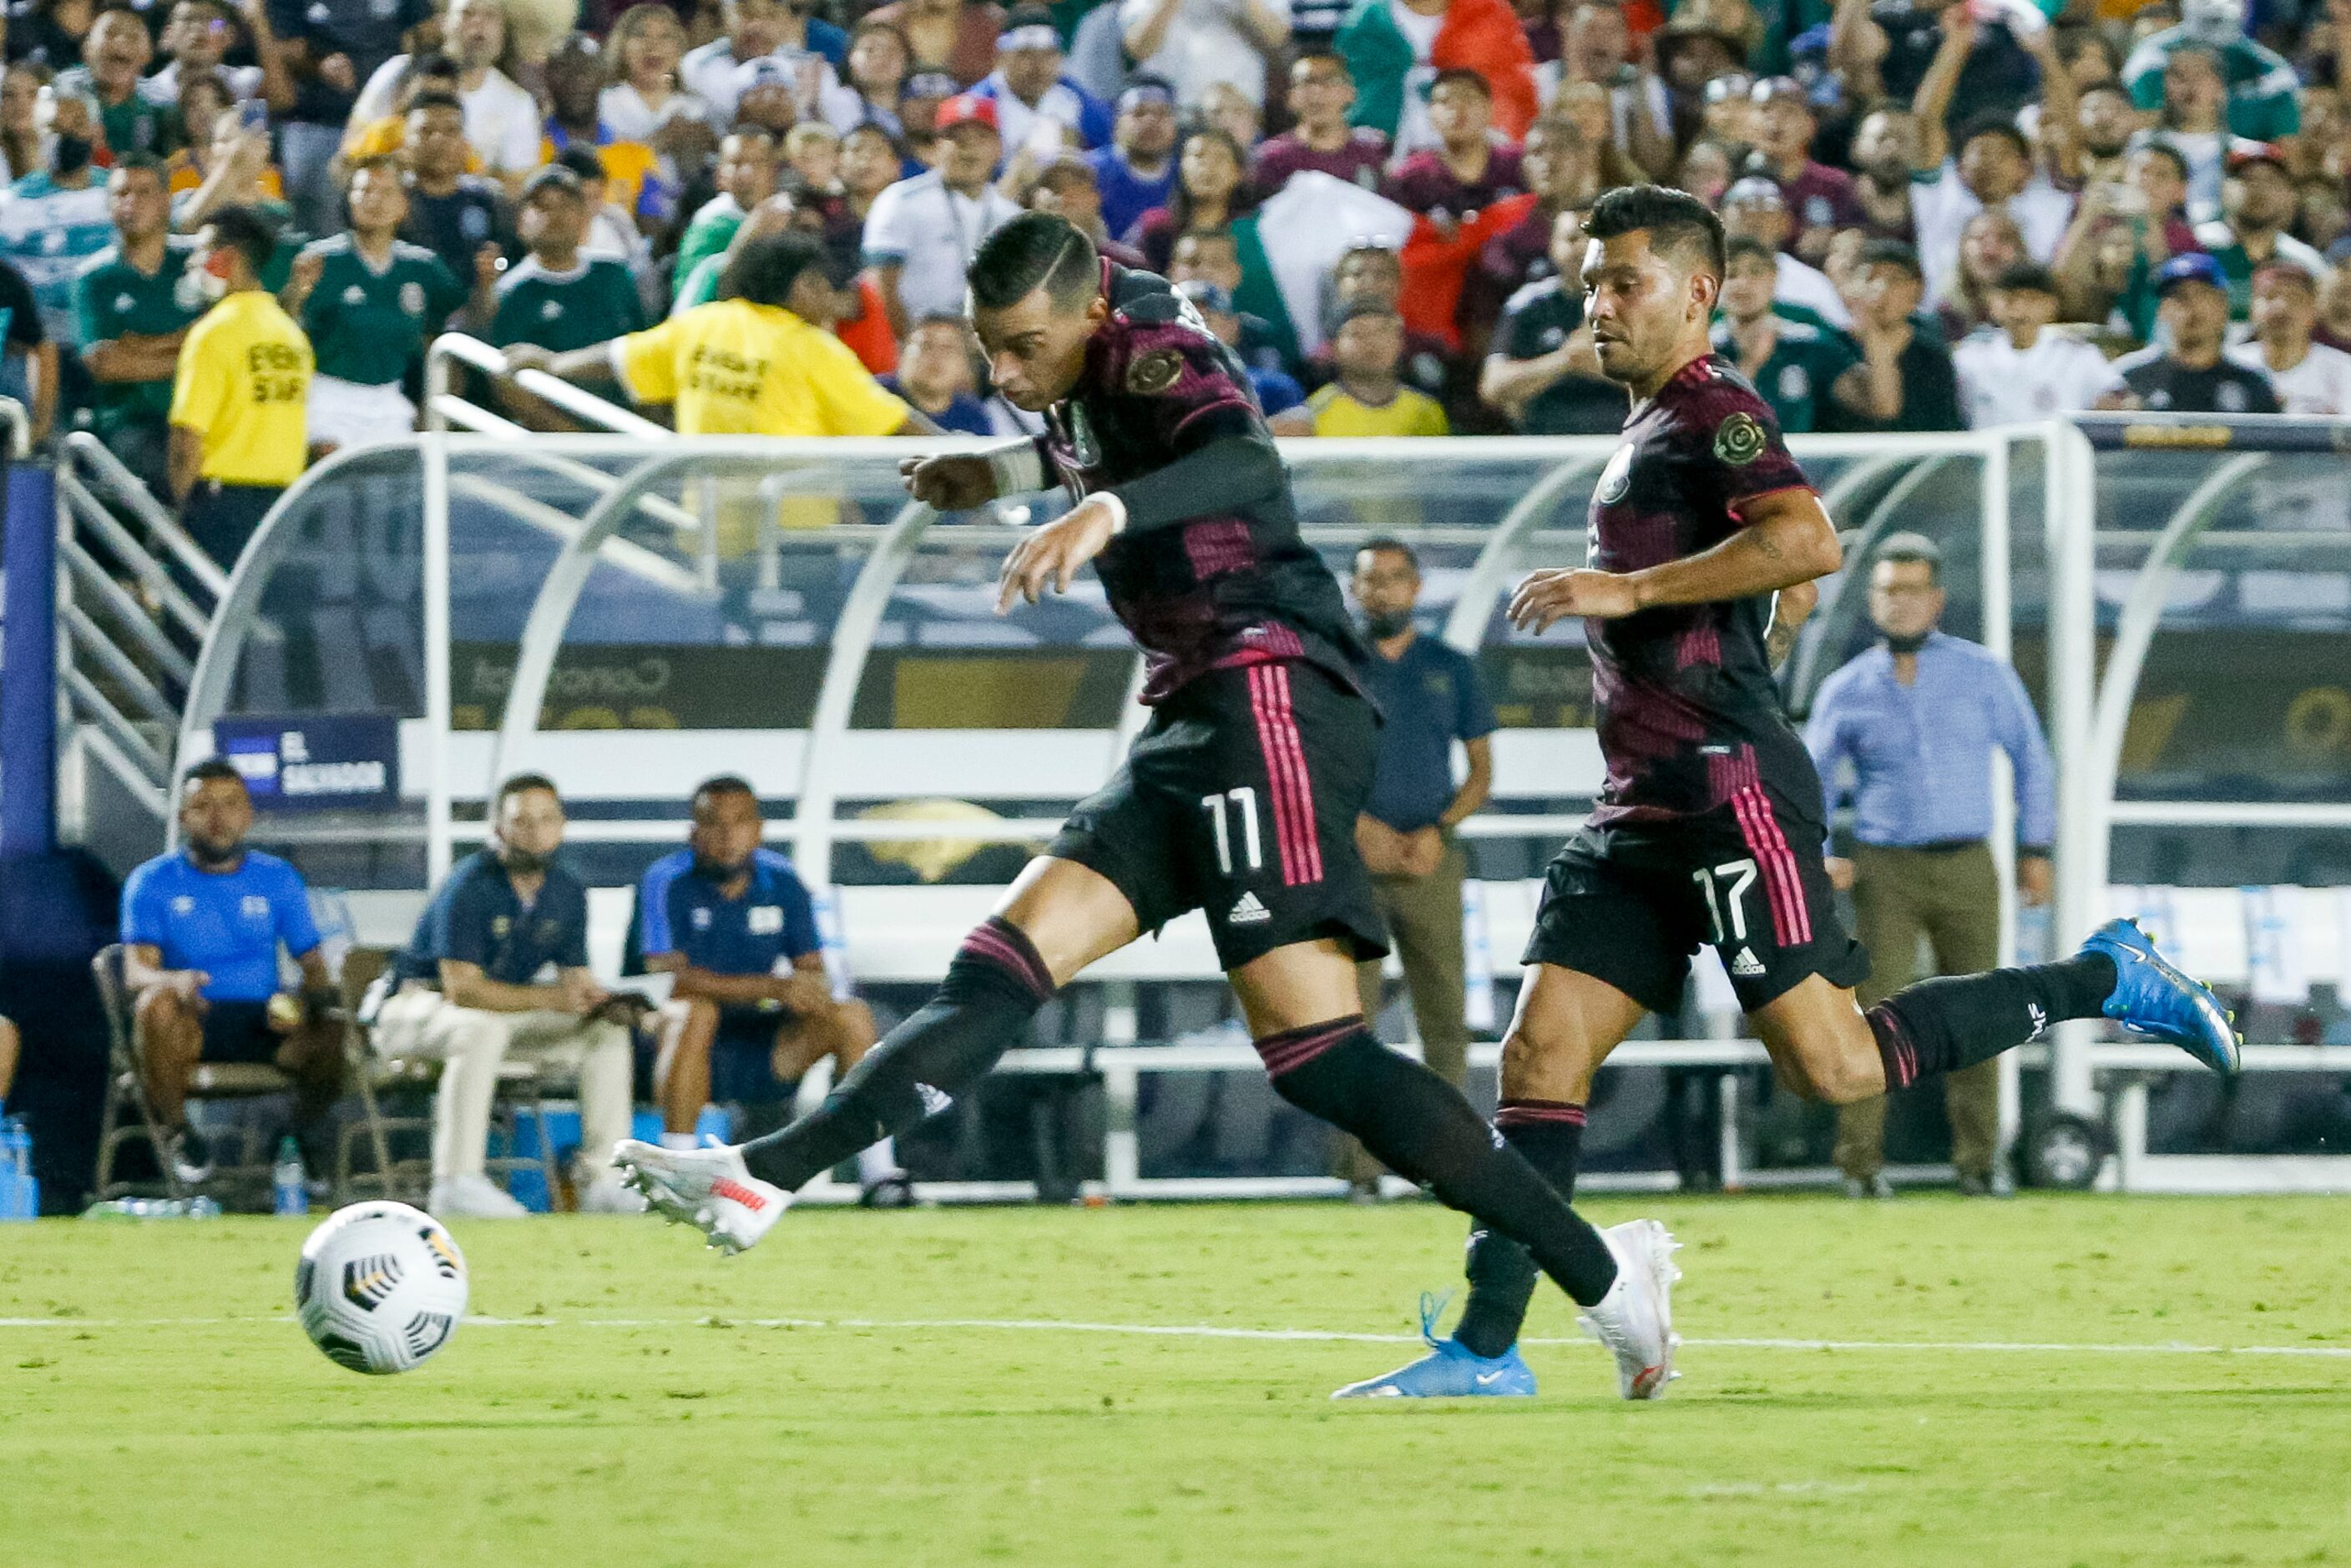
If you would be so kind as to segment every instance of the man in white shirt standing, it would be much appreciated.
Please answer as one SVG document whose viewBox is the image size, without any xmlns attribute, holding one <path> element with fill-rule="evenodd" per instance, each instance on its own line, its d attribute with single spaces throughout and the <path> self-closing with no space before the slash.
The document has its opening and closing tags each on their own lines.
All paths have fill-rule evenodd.
<svg viewBox="0 0 2351 1568">
<path fill-rule="evenodd" d="M 863 228 L 862 259 L 882 296 L 894 334 L 903 341 L 911 323 L 935 314 L 958 314 L 963 310 L 967 269 L 980 244 L 1022 210 L 996 189 L 991 181 L 1002 151 L 995 101 L 966 93 L 941 103 L 935 121 L 946 149 L 937 168 L 887 187 L 875 200 Z"/>
<path fill-rule="evenodd" d="M 1770 178 L 1751 174 L 1734 183 L 1722 197 L 1720 212 L 1727 238 L 1751 237 L 1772 251 L 1776 275 L 1774 302 L 1798 307 L 1840 330 L 1850 330 L 1854 324 L 1853 314 L 1826 274 L 1796 257 L 1785 248 L 1792 234 L 1792 220 L 1780 185 Z"/>
<path fill-rule="evenodd" d="M 2011 266 L 1999 276 L 1987 301 L 1994 323 L 1965 338 L 1952 351 L 1962 406 L 1970 429 L 2041 422 L 2056 414 L 2116 404 L 2124 382 L 2102 352 L 2088 343 L 2053 327 L 2060 303 L 2054 278 L 2047 267 L 2029 261 Z"/>
<path fill-rule="evenodd" d="M 2226 357 L 2241 366 L 2268 371 L 2285 414 L 2306 416 L 2339 416 L 2351 413 L 2351 354 L 2313 341 L 2318 306 L 2318 279 L 2302 263 L 2279 257 L 2264 263 L 2253 271 L 2251 315 L 2252 340 L 2227 350 Z"/>
<path fill-rule="evenodd" d="M 1961 234 L 1970 219 L 1987 207 L 2003 208 L 2017 224 L 2032 260 L 2051 263 L 2071 221 L 2073 197 L 2056 187 L 2036 164 L 2032 145 L 2013 122 L 1996 114 L 1968 120 L 1954 138 L 1946 129 L 1949 109 L 1977 30 L 1968 5 L 1950 5 L 1938 16 L 1943 39 L 1914 100 L 1917 131 L 1912 196 L 1916 244 L 1926 275 L 1928 307 L 1938 305 L 1956 280 Z M 2069 178 L 2078 163 L 2076 94 L 2071 78 L 2056 57 L 2045 27 L 2017 41 L 2040 62 L 2046 97 L 2038 123 L 2061 175 Z"/>
</svg>

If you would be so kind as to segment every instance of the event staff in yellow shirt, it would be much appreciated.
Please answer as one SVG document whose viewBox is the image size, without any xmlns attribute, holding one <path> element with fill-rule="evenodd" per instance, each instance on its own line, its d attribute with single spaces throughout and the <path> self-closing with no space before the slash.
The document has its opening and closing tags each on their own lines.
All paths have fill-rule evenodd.
<svg viewBox="0 0 2351 1568">
<path fill-rule="evenodd" d="M 933 422 L 879 385 L 847 346 L 819 324 L 832 314 L 833 285 L 826 275 L 822 245 L 806 234 L 788 232 L 757 237 L 744 245 L 726 271 L 721 297 L 646 330 L 559 355 L 522 344 L 505 350 L 512 369 L 538 368 L 572 380 L 615 380 L 639 403 L 674 405 L 675 429 L 683 435 L 757 435 L 787 437 L 940 434 Z"/>
<path fill-rule="evenodd" d="M 216 301 L 186 332 L 178 361 L 170 406 L 169 481 L 185 529 L 221 565 L 231 566 L 271 505 L 305 467 L 308 447 L 307 402 L 315 359 L 308 337 L 259 281 L 277 243 L 273 225 L 250 208 L 232 207 L 213 214 L 201 232 L 187 267 L 200 292 Z"/>
</svg>

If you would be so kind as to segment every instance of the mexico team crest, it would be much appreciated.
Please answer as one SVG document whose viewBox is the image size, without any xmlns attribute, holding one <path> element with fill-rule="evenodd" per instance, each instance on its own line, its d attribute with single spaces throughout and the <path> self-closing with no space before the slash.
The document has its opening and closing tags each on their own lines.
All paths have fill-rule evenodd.
<svg viewBox="0 0 2351 1568">
<path fill-rule="evenodd" d="M 1138 356 L 1128 367 L 1125 378 L 1126 392 L 1138 395 L 1151 395 L 1164 391 L 1174 384 L 1181 374 L 1183 364 L 1182 355 L 1175 349 L 1161 349 Z"/>
<path fill-rule="evenodd" d="M 1622 500 L 1629 490 L 1634 448 L 1631 444 L 1619 445 L 1609 460 L 1602 472 L 1594 497 L 1601 506 L 1614 505 Z"/>
</svg>

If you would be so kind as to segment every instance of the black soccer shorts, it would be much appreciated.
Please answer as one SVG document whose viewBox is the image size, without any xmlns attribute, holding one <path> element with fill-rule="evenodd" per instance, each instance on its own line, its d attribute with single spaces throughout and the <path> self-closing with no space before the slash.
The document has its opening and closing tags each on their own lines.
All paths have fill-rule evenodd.
<svg viewBox="0 0 2351 1568">
<path fill-rule="evenodd" d="M 1772 803 L 1766 792 L 1750 788 L 1712 811 L 1664 822 L 1636 821 L 1586 826 L 1553 858 L 1522 963 L 1556 965 L 1605 981 L 1654 1012 L 1673 1013 L 1681 1006 L 1692 956 L 1702 943 L 1716 947 L 1743 1009 L 1752 1013 L 1815 973 L 1842 987 L 1856 987 L 1868 974 L 1867 954 L 1843 925 L 1823 859 L 1821 827 Z"/>
<path fill-rule="evenodd" d="M 202 1041 L 199 1060 L 204 1062 L 275 1065 L 278 1052 L 287 1039 L 272 1030 L 267 1023 L 267 1000 L 212 1000 L 201 1021 Z"/>
<path fill-rule="evenodd" d="M 1378 717 L 1371 702 L 1309 663 L 1292 662 L 1216 670 L 1191 681 L 1158 706 L 1114 779 L 1075 808 L 1047 852 L 1096 870 L 1119 888 L 1147 933 L 1195 907 L 1205 909 L 1221 966 L 1229 972 L 1279 947 L 1328 936 L 1343 937 L 1362 959 L 1385 955 L 1386 937 L 1355 842 L 1353 829 L 1371 786 Z"/>
</svg>

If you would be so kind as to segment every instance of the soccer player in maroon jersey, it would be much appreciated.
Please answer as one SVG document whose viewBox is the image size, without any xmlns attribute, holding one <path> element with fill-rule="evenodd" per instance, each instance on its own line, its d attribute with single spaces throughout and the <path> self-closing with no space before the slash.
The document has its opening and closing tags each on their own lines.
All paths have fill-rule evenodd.
<svg viewBox="0 0 2351 1568">
<path fill-rule="evenodd" d="M 1552 862 L 1524 962 L 1530 968 L 1504 1047 L 1498 1131 L 1569 1197 L 1593 1073 L 1646 1012 L 1677 1010 L 1694 949 L 1710 943 L 1780 1075 L 1810 1098 L 1857 1101 L 1998 1055 L 2060 1020 L 2105 1015 L 2178 1045 L 2218 1071 L 2234 1071 L 2241 1043 L 2217 998 L 2171 967 L 2129 922 L 2110 923 L 2067 961 L 1921 982 L 1863 1014 L 1851 990 L 1868 965 L 1835 911 L 1823 854 L 1826 819 L 1820 781 L 1772 685 L 1766 633 L 1774 607 L 1840 565 L 1835 530 L 1755 389 L 1709 347 L 1708 328 L 1725 267 L 1725 235 L 1714 213 L 1685 192 L 1643 185 L 1608 191 L 1591 209 L 1581 278 L 1602 371 L 1630 392 L 1633 410 L 1590 504 L 1591 565 L 1534 572 L 1519 586 L 1508 611 L 1516 626 L 1540 632 L 1570 615 L 1585 621 L 1606 782 L 1588 823 Z M 1402 1370 L 1340 1391 L 1345 1395 L 1532 1393 L 1515 1345 L 1533 1272 L 1509 1238 L 1479 1228 L 1468 1253 L 1471 1296 L 1455 1334 Z M 1664 1378 L 1626 1395 L 1661 1396 Z"/>
<path fill-rule="evenodd" d="M 1354 963 L 1386 950 L 1353 831 L 1371 784 L 1376 715 L 1352 672 L 1363 651 L 1330 570 L 1301 538 L 1286 476 L 1239 361 L 1164 278 L 1106 263 L 1082 232 L 1058 216 L 1034 213 L 1012 221 L 981 245 L 968 273 L 972 319 L 1001 393 L 1047 420 L 1048 434 L 992 451 L 907 460 L 908 489 L 939 510 L 964 510 L 1060 479 L 1074 505 L 1026 538 L 1003 563 L 998 610 L 1067 586 L 1092 561 L 1113 610 L 1145 650 L 1151 718 L 1116 777 L 1083 803 L 956 955 L 938 996 L 862 1060 L 818 1112 L 776 1134 L 742 1146 L 677 1152 L 629 1142 L 615 1155 L 656 1207 L 737 1251 L 763 1237 L 801 1184 L 879 1139 L 904 1132 L 984 1075 L 1055 990 L 1090 965 L 1188 910 L 1200 907 L 1274 1087 L 1285 1099 L 1358 1136 L 1374 1155 L 1517 1244 L 1578 1302 L 1615 1354 L 1628 1392 L 1660 1383 L 1670 1369 L 1670 1240 L 1653 1220 L 1596 1231 L 1439 1076 L 1380 1044 L 1359 1010 Z"/>
</svg>

